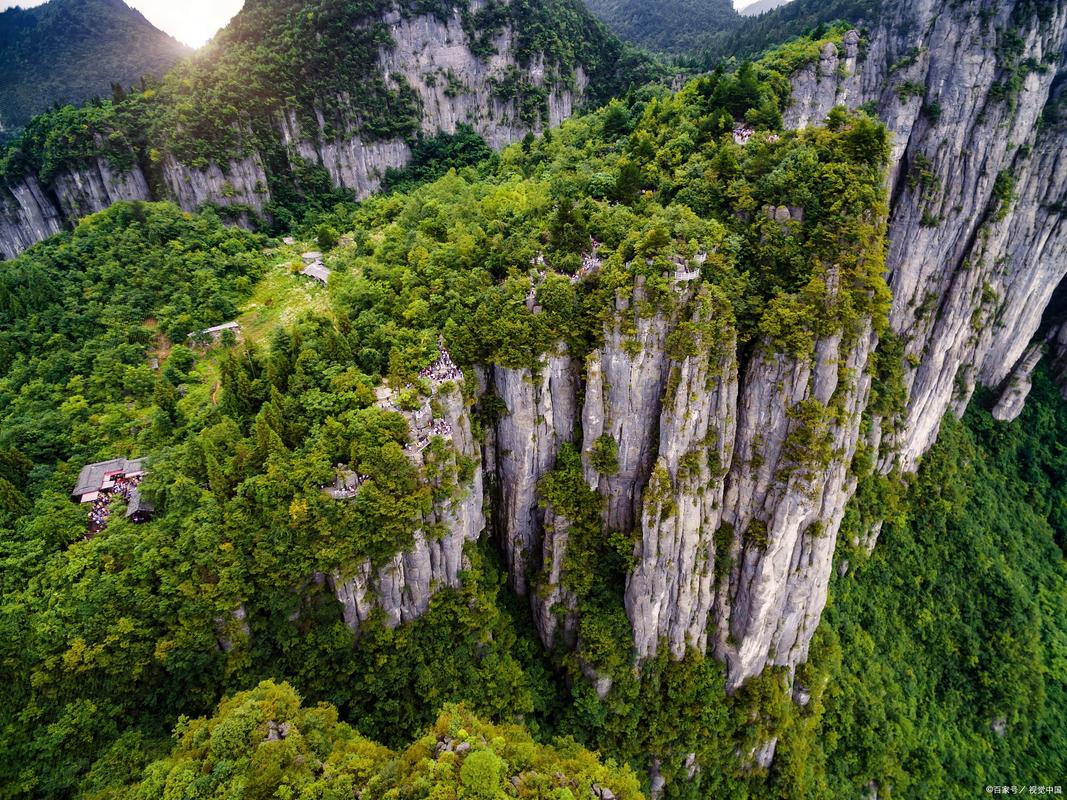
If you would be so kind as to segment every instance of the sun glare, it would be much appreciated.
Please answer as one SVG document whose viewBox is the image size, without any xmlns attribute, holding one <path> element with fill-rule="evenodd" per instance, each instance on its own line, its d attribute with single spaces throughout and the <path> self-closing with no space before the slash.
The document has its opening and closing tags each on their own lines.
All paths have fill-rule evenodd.
<svg viewBox="0 0 1067 800">
<path fill-rule="evenodd" d="M 182 0 L 178 2 L 171 0 L 127 0 L 129 4 L 141 11 L 150 22 L 190 47 L 199 48 L 208 42 L 243 6 L 243 0 Z"/>
</svg>

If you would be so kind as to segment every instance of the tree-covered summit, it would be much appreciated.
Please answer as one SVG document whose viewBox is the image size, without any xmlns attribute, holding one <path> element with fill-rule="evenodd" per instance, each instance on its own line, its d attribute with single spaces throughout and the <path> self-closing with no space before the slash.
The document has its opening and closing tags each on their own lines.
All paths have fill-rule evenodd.
<svg viewBox="0 0 1067 800">
<path fill-rule="evenodd" d="M 112 796 L 140 800 L 177 796 L 190 800 L 226 796 L 249 798 L 287 797 L 296 800 L 317 800 L 357 796 L 366 800 L 401 798 L 444 798 L 543 800 L 574 800 L 587 797 L 642 800 L 637 778 L 628 767 L 605 762 L 570 739 L 541 745 L 520 726 L 488 724 L 460 707 L 446 706 L 428 731 L 403 751 L 396 753 L 363 737 L 339 719 L 337 709 L 325 703 L 309 708 L 289 685 L 267 682 L 223 701 L 212 719 L 182 720 L 175 731 L 176 745 L 170 754 L 146 767 L 143 780 Z"/>
<path fill-rule="evenodd" d="M 57 104 L 82 103 L 96 97 L 111 97 L 114 84 L 125 87 L 139 85 L 143 77 L 158 78 L 192 51 L 150 24 L 142 15 L 119 0 L 51 0 L 45 4 L 29 8 L 14 7 L 0 12 L 0 141 L 4 141 L 34 116 Z"/>
</svg>

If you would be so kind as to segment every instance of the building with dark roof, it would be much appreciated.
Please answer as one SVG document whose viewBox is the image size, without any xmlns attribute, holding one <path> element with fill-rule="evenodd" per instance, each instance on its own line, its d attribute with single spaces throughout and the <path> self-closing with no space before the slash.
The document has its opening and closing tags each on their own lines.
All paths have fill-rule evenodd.
<svg viewBox="0 0 1067 800">
<path fill-rule="evenodd" d="M 331 271 L 319 261 L 304 268 L 300 274 L 313 279 L 327 286 Z"/>
<path fill-rule="evenodd" d="M 142 523 L 148 521 L 154 512 L 154 505 L 146 498 L 141 493 L 139 487 L 134 487 L 131 492 L 126 513 L 126 517 L 135 523 Z"/>
<path fill-rule="evenodd" d="M 87 465 L 81 470 L 75 487 L 72 492 L 73 498 L 79 502 L 90 502 L 96 500 L 102 492 L 110 491 L 114 487 L 116 478 L 141 478 L 145 472 L 143 459 L 132 459 L 118 458 L 110 460 Z"/>
</svg>

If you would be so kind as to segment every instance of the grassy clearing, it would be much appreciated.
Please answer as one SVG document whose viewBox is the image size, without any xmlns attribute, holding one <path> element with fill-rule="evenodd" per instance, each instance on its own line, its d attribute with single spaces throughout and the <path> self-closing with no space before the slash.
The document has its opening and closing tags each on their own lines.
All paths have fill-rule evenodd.
<svg viewBox="0 0 1067 800">
<path fill-rule="evenodd" d="M 241 341 L 261 346 L 277 328 L 291 325 L 307 313 L 333 317 L 328 289 L 296 272 L 300 267 L 300 254 L 308 248 L 297 245 L 280 247 L 269 253 L 271 264 L 255 287 L 252 294 L 241 307 L 237 318 L 241 331 Z M 184 404 L 191 409 L 217 402 L 219 379 L 218 359 L 223 348 L 215 344 L 200 357 L 193 372 L 196 382 L 190 384 Z"/>
<path fill-rule="evenodd" d="M 242 309 L 238 319 L 244 340 L 258 344 L 276 328 L 293 324 L 303 315 L 310 312 L 320 315 L 332 315 L 328 290 L 316 282 L 293 271 L 291 265 L 299 263 L 299 247 L 279 248 L 277 262 L 269 268 Z"/>
</svg>

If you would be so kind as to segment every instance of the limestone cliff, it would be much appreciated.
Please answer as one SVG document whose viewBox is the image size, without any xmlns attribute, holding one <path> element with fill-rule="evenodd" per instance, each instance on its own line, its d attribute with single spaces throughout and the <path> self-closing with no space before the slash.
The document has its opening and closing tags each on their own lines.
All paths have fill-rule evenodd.
<svg viewBox="0 0 1067 800">
<path fill-rule="evenodd" d="M 1043 312 L 1067 270 L 1067 229 L 1061 207 L 1067 183 L 1064 129 L 1058 109 L 1067 43 L 1067 4 L 1056 2 L 1037 8 L 1021 2 L 986 2 L 950 9 L 917 0 L 888 2 L 870 30 L 865 55 L 859 56 L 859 34 L 848 34 L 840 51 L 828 45 L 819 62 L 798 74 L 786 123 L 797 126 L 819 122 L 835 104 L 872 107 L 890 128 L 893 148 L 888 274 L 893 296 L 891 326 L 905 340 L 907 403 L 905 420 L 882 452 L 884 468 L 896 462 L 908 470 L 934 441 L 945 410 L 963 411 L 977 383 L 995 387 L 1003 382 L 1022 360 L 1041 323 Z"/>
<path fill-rule="evenodd" d="M 860 36 L 852 31 L 794 77 L 794 100 L 786 115 L 787 125 L 819 124 L 836 104 L 873 107 L 891 128 L 892 148 L 888 275 L 893 296 L 890 329 L 904 341 L 906 409 L 881 442 L 882 420 L 873 419 L 871 441 L 883 468 L 911 469 L 934 440 L 944 412 L 964 409 L 977 382 L 996 387 L 1012 374 L 1001 416 L 1016 414 L 1040 349 L 1028 349 L 1041 323 L 1043 311 L 1067 271 L 1067 229 L 1061 207 L 1067 184 L 1067 162 L 1062 123 L 1056 121 L 1054 86 L 1067 45 L 1067 3 L 1054 4 L 1044 20 L 1021 3 L 987 3 L 983 13 L 908 0 L 887 4 L 860 55 Z M 870 387 L 869 353 L 878 344 L 870 333 L 847 345 L 835 340 L 820 341 L 814 364 L 791 363 L 786 357 L 760 355 L 744 369 L 736 415 L 733 462 L 727 473 L 721 518 L 732 530 L 730 575 L 709 602 L 710 533 L 690 534 L 691 545 L 664 551 L 662 520 L 644 519 L 639 565 L 631 578 L 627 598 L 639 654 L 648 653 L 663 636 L 677 653 L 686 642 L 703 647 L 701 615 L 710 604 L 717 633 L 713 651 L 728 664 L 728 684 L 735 686 L 770 663 L 793 667 L 802 661 L 824 605 L 838 526 L 856 482 L 847 469 L 857 446 Z M 786 450 L 797 431 L 796 412 L 812 401 L 834 412 L 820 434 L 831 457 L 799 481 Z M 690 413 L 718 400 L 721 384 L 689 408 Z M 710 503 L 697 492 L 689 501 L 693 516 Z M 686 439 L 684 432 L 671 429 L 662 442 Z M 904 30 L 897 22 L 904 17 L 914 22 Z"/>
<path fill-rule="evenodd" d="M 934 440 L 944 412 L 964 409 L 977 382 L 995 387 L 1011 376 L 1000 416 L 1016 414 L 1041 347 L 1028 349 L 1054 291 L 1067 271 L 1067 228 L 1062 213 L 1067 174 L 1064 130 L 1054 108 L 1067 39 L 1067 3 L 1054 3 L 1043 18 L 1022 3 L 985 3 L 982 13 L 915 0 L 900 0 L 887 5 L 864 43 L 854 30 L 794 76 L 793 102 L 784 115 L 792 127 L 821 123 L 835 105 L 873 109 L 888 123 L 892 138 L 888 275 L 893 294 L 889 332 L 903 343 L 905 406 L 898 419 L 881 419 L 867 411 L 872 382 L 872 355 L 879 343 L 869 324 L 857 335 L 822 337 L 812 359 L 793 357 L 762 343 L 746 356 L 730 345 L 729 323 L 689 354 L 671 354 L 667 344 L 681 319 L 715 319 L 715 307 L 697 301 L 702 290 L 684 289 L 678 311 L 645 317 L 630 310 L 630 297 L 617 299 L 618 326 L 605 329 L 602 342 L 584 361 L 580 428 L 586 480 L 604 499 L 604 531 L 632 531 L 636 544 L 625 599 L 638 660 L 654 654 L 663 641 L 677 657 L 689 646 L 710 650 L 726 663 L 731 688 L 772 664 L 793 668 L 802 662 L 824 606 L 840 521 L 858 480 L 850 467 L 859 447 L 875 452 L 882 469 L 911 469 Z M 556 516 L 521 524 L 505 513 L 499 531 L 506 541 L 521 537 L 524 552 L 537 552 L 552 602 L 563 605 L 565 628 L 573 628 L 573 604 L 561 590 L 567 523 Z M 551 387 L 541 386 L 549 401 L 509 397 L 506 440 L 529 443 L 531 430 L 516 413 L 544 422 L 536 404 L 551 404 Z M 528 493 L 552 456 L 546 450 L 536 470 L 496 470 L 503 497 L 523 493 L 523 517 L 535 505 Z M 592 455 L 606 436 L 618 455 L 608 471 L 597 470 Z M 539 627 L 546 642 L 553 639 L 558 623 L 541 610 Z M 531 563 L 523 561 L 513 583 L 524 589 Z M 1059 359 L 1063 348 L 1050 336 Z"/>
<path fill-rule="evenodd" d="M 249 152 L 224 162 L 186 163 L 164 149 L 160 163 L 150 169 L 148 152 L 122 153 L 120 169 L 104 157 L 75 159 L 45 181 L 33 174 L 0 175 L 0 258 L 12 257 L 34 243 L 63 230 L 84 215 L 101 210 L 117 200 L 170 199 L 191 212 L 207 204 L 233 206 L 240 221 L 263 216 L 272 200 L 270 162 L 274 171 L 297 176 L 310 165 L 323 168 L 334 186 L 352 190 L 359 199 L 377 190 L 387 169 L 403 167 L 411 157 L 408 139 L 359 133 L 360 119 L 350 119 L 341 127 L 320 108 L 302 109 L 287 107 L 274 115 L 270 136 L 276 139 L 283 163 L 278 164 L 278 154 L 258 146 L 245 147 Z M 509 24 L 503 25 L 488 44 L 474 39 L 458 6 L 444 19 L 434 13 L 413 14 L 397 6 L 382 18 L 389 39 L 378 51 L 377 73 L 385 84 L 412 91 L 419 113 L 418 128 L 425 133 L 455 133 L 459 125 L 470 125 L 495 149 L 564 121 L 584 98 L 590 82 L 580 63 L 569 76 L 542 53 L 520 52 L 518 32 Z M 484 4 L 470 0 L 468 13 L 476 13 Z M 146 148 L 159 149 L 150 138 Z M 159 172 L 151 181 L 145 171 Z"/>
<path fill-rule="evenodd" d="M 484 527 L 481 469 L 474 469 L 470 480 L 436 500 L 409 548 L 395 554 L 389 563 L 377 568 L 367 561 L 348 571 L 335 571 L 328 579 L 340 604 L 345 622 L 354 632 L 378 608 L 387 624 L 393 626 L 418 618 L 428 609 L 431 598 L 439 589 L 459 586 L 461 572 L 466 566 L 464 548 L 479 537 Z M 408 455 L 432 485 L 440 484 L 440 464 L 431 473 L 427 469 L 426 446 L 432 436 L 440 436 L 451 444 L 451 470 L 458 471 L 458 460 L 462 458 L 477 460 L 480 452 L 472 431 L 470 417 L 459 384 L 445 380 L 414 412 L 403 412 L 408 419 L 411 436 Z M 391 410 L 396 410 L 386 398 L 382 404 Z"/>
<path fill-rule="evenodd" d="M 826 601 L 838 529 L 856 485 L 855 455 L 863 447 L 881 471 L 911 470 L 934 440 L 945 411 L 963 409 L 977 384 L 1006 385 L 997 416 L 1016 415 L 1042 347 L 1032 346 L 1054 293 L 1067 273 L 1067 133 L 1060 109 L 1067 44 L 1067 0 L 1040 5 L 1003 0 L 949 7 L 927 0 L 889 0 L 862 37 L 853 30 L 794 75 L 787 126 L 819 125 L 835 106 L 866 107 L 884 119 L 891 132 L 887 272 L 892 295 L 888 332 L 880 342 L 872 319 L 861 319 L 857 329 L 816 335 L 811 352 L 793 353 L 764 337 L 741 343 L 729 310 L 701 278 L 701 256 L 679 263 L 669 281 L 671 301 L 651 310 L 640 275 L 631 290 L 620 291 L 588 353 L 553 347 L 532 368 L 480 365 L 476 392 L 487 419 L 484 442 L 477 442 L 461 391 L 439 386 L 437 399 L 457 455 L 482 463 L 459 493 L 435 504 L 412 543 L 382 568 L 365 562 L 331 576 L 346 621 L 354 630 L 378 607 L 392 625 L 425 613 L 435 589 L 458 584 L 465 545 L 483 532 L 483 497 L 515 591 L 528 598 L 545 646 L 576 646 L 581 605 L 567 577 L 573 520 L 538 490 L 568 444 L 580 449 L 584 489 L 601 503 L 601 532 L 633 546 L 623 595 L 637 664 L 665 645 L 675 657 L 692 647 L 724 660 L 731 690 L 772 664 L 792 670 L 803 661 Z M 543 60 L 527 61 L 525 78 L 547 91 L 548 119 L 531 119 L 495 88 L 514 67 L 514 30 L 498 32 L 491 57 L 477 57 L 460 18 L 389 16 L 391 44 L 379 53 L 383 72 L 409 84 L 418 96 L 426 132 L 470 123 L 495 147 L 569 114 L 585 85 L 580 71 L 569 88 L 550 81 Z M 69 219 L 118 199 L 154 194 L 138 166 L 120 175 L 102 161 L 56 174 L 46 186 L 32 176 L 3 189 L 0 247 L 10 254 L 61 228 Z M 335 183 L 363 195 L 377 187 L 383 170 L 409 158 L 406 142 L 329 136 L 324 114 L 283 114 L 275 123 L 289 158 L 322 165 Z M 262 153 L 196 170 L 169 156 L 162 162 L 165 192 L 190 208 L 210 200 L 259 214 L 271 198 Z M 875 356 L 891 337 L 902 348 L 903 406 L 895 416 L 870 408 Z M 1057 367 L 1067 371 L 1067 325 L 1044 318 Z M 430 401 L 408 417 L 415 443 L 434 423 Z M 786 225 L 802 210 L 763 208 Z M 830 268 L 823 277 L 833 300 L 836 276 Z M 602 694 L 611 684 L 588 668 Z"/>
</svg>

